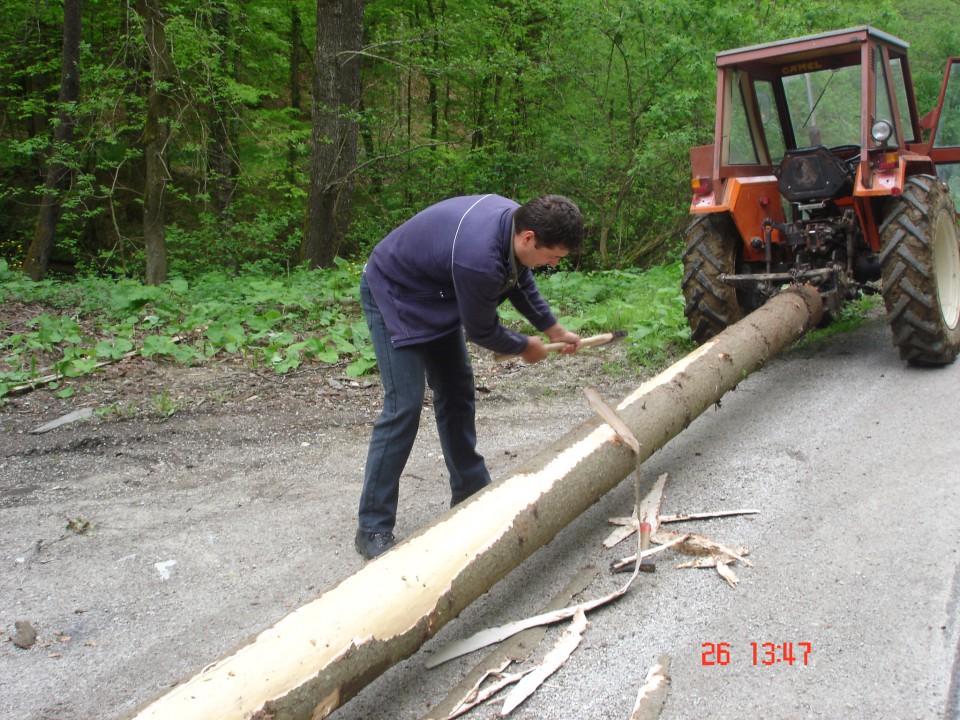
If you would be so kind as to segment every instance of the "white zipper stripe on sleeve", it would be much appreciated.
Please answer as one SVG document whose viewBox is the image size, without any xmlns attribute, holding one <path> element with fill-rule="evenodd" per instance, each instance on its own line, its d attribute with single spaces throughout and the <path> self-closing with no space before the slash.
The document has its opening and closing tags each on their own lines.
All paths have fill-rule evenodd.
<svg viewBox="0 0 960 720">
<path fill-rule="evenodd" d="M 464 220 L 472 209 L 483 200 L 490 196 L 490 194 L 486 194 L 478 199 L 465 211 L 458 224 L 453 241 L 451 252 L 451 264 L 450 268 L 452 274 L 457 239 Z"/>
</svg>

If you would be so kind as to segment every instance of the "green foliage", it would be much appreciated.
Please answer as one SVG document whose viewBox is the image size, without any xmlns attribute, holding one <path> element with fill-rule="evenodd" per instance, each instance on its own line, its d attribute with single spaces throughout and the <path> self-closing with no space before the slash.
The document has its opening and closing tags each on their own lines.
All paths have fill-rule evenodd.
<svg viewBox="0 0 960 720">
<path fill-rule="evenodd" d="M 152 395 L 152 411 L 159 417 L 163 419 L 168 418 L 185 407 L 187 403 L 182 399 L 177 399 L 171 398 L 168 390 L 164 390 L 160 393 L 156 393 Z"/>
<path fill-rule="evenodd" d="M 94 525 L 93 521 L 79 516 L 73 517 L 67 516 L 67 522 L 66 529 L 70 532 L 80 535 L 85 535 L 90 533 L 94 530 Z"/>
<path fill-rule="evenodd" d="M 880 295 L 862 295 L 857 299 L 844 304 L 835 318 L 827 325 L 812 331 L 801 338 L 796 346 L 802 349 L 816 349 L 822 346 L 833 336 L 855 330 L 879 312 L 882 312 L 883 303 Z"/>
<path fill-rule="evenodd" d="M 460 0 L 456 3 L 368 0 L 366 11 L 359 165 L 351 175 L 353 194 L 337 201 L 353 209 L 340 255 L 356 258 L 412 213 L 447 196 L 492 191 L 522 200 L 547 191 L 569 195 L 581 205 L 587 221 L 587 248 L 579 269 L 641 268 L 674 258 L 688 207 L 688 148 L 712 141 L 717 51 L 854 25 L 870 24 L 909 40 L 921 112 L 934 105 L 945 57 L 960 54 L 955 28 L 960 5 L 946 2 L 933 13 L 919 0 L 838 1 L 710 0 Z M 261 3 L 187 0 L 164 7 L 166 33 L 174 58 L 168 183 L 165 192 L 170 272 L 194 283 L 215 268 L 230 273 L 289 272 L 301 243 L 310 175 L 310 49 L 315 45 L 315 4 L 300 0 Z M 18 268 L 32 236 L 45 168 L 55 159 L 71 168 L 71 186 L 57 196 L 62 208 L 55 267 L 117 277 L 142 277 L 144 264 L 142 219 L 143 137 L 149 70 L 139 21 L 130 3 L 85 2 L 79 102 L 58 106 L 62 4 L 0 0 L 0 94 L 5 110 L 0 146 L 0 256 Z M 74 142 L 51 148 L 51 130 L 62 110 L 76 122 Z M 283 350 L 280 366 L 311 355 L 310 347 Z M 230 326 L 223 325 L 221 339 L 232 346 Z M 290 66 L 300 49 L 299 73 Z"/>
<path fill-rule="evenodd" d="M 214 271 L 189 282 L 178 278 L 159 286 L 144 286 L 130 279 L 116 283 L 87 279 L 72 283 L 27 283 L 0 260 L 0 308 L 39 306 L 42 310 L 22 321 L 0 320 L 0 399 L 16 386 L 56 373 L 60 381 L 96 373 L 97 364 L 135 355 L 188 365 L 205 363 L 224 356 L 236 358 L 263 372 L 285 374 L 311 363 L 340 366 L 348 377 L 359 377 L 371 371 L 377 364 L 358 300 L 359 266 L 342 260 L 329 270 L 297 269 L 283 277 L 251 272 L 234 277 Z M 629 361 L 638 366 L 658 368 L 694 348 L 683 313 L 679 261 L 644 270 L 543 272 L 536 282 L 565 326 L 585 336 L 623 329 L 629 331 L 624 341 Z M 808 336 L 802 343 L 807 346 L 835 333 L 852 330 L 880 308 L 877 296 L 846 304 L 833 324 Z M 163 419 L 182 409 L 183 401 L 163 391 L 152 396 L 151 411 Z M 534 332 L 507 302 L 500 308 L 503 321 L 526 332 Z M 136 411 L 133 407 L 109 406 L 100 414 L 122 417 Z M 79 391 L 75 383 L 63 382 L 62 388 L 51 382 L 59 398 Z"/>
<path fill-rule="evenodd" d="M 178 277 L 161 286 L 146 286 L 131 280 L 115 282 L 88 278 L 74 283 L 26 282 L 0 261 L 0 303 L 41 306 L 47 309 L 20 323 L 0 322 L 0 397 L 19 384 L 31 383 L 48 374 L 69 378 L 93 373 L 100 362 L 115 361 L 130 353 L 187 365 L 201 363 L 221 353 L 245 358 L 257 367 L 268 368 L 277 373 L 289 372 L 307 361 L 347 365 L 347 374 L 360 375 L 374 366 L 365 324 L 360 317 L 358 298 L 359 266 L 340 260 L 334 269 L 313 271 L 299 268 L 284 277 L 252 272 L 233 279 L 222 272 L 209 272 L 190 283 Z"/>
<path fill-rule="evenodd" d="M 538 286 L 550 302 L 565 327 L 585 336 L 623 329 L 628 331 L 626 341 L 629 359 L 641 365 L 653 366 L 661 364 L 669 358 L 693 348 L 683 310 L 683 298 L 680 289 L 681 263 L 653 267 L 645 272 L 634 271 L 556 272 L 538 278 Z M 504 318 L 520 324 L 521 316 L 515 311 L 503 311 Z"/>
<path fill-rule="evenodd" d="M 251 273 L 235 277 L 213 271 L 190 283 L 178 278 L 159 286 L 144 286 L 130 279 L 115 283 L 91 279 L 59 284 L 24 282 L 0 263 L 0 302 L 12 307 L 40 306 L 45 309 L 20 323 L 0 322 L 0 398 L 15 386 L 53 375 L 61 380 L 95 373 L 98 363 L 117 361 L 132 354 L 191 366 L 224 355 L 243 359 L 254 367 L 283 375 L 311 362 L 344 366 L 346 375 L 357 378 L 377 365 L 366 324 L 361 315 L 358 300 L 359 266 L 340 260 L 334 269 L 309 271 L 300 267 L 285 277 Z M 646 271 L 562 272 L 541 275 L 539 284 L 568 327 L 584 335 L 627 328 L 630 357 L 640 364 L 653 364 L 690 347 L 679 290 L 679 264 L 671 264 Z M 181 403 L 162 392 L 153 397 L 153 412 L 164 418 L 180 409 Z M 519 321 L 519 314 L 503 306 L 505 321 Z M 98 298 L 97 307 L 85 303 L 89 297 Z M 76 387 L 69 385 L 61 391 L 73 393 Z"/>
</svg>

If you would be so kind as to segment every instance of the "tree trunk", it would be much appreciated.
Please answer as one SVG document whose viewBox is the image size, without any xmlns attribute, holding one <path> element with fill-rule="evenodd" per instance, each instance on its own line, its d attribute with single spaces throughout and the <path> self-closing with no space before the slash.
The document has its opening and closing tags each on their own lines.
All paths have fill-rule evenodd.
<svg viewBox="0 0 960 720">
<path fill-rule="evenodd" d="M 227 232 L 231 224 L 226 216 L 234 194 L 237 167 L 234 159 L 229 105 L 218 89 L 211 83 L 212 99 L 209 110 L 210 133 L 208 171 L 212 175 L 213 187 L 214 210 L 217 217 L 218 230 L 223 233 Z M 229 13 L 222 0 L 218 0 L 210 3 L 211 28 L 217 40 L 215 50 L 221 57 L 220 62 L 223 74 L 229 73 L 233 67 L 232 75 L 236 75 L 234 64 L 226 49 L 232 45 L 233 36 Z"/>
<path fill-rule="evenodd" d="M 68 104 L 78 101 L 80 91 L 79 64 L 81 33 L 81 0 L 64 0 L 63 38 L 63 65 L 59 95 L 60 107 L 57 123 L 53 130 L 52 157 L 47 171 L 33 238 L 24 261 L 24 269 L 33 280 L 40 280 L 45 277 L 56 240 L 57 226 L 61 211 L 60 194 L 69 186 L 70 170 L 58 157 L 63 151 L 63 146 L 69 145 L 73 140 L 75 124 L 73 114 L 68 108 Z"/>
<path fill-rule="evenodd" d="M 440 66 L 440 21 L 432 1 L 428 0 L 427 5 L 427 10 L 430 21 L 430 28 L 433 33 L 431 60 L 431 67 L 427 75 L 428 85 L 428 97 L 427 101 L 430 117 L 430 139 L 435 142 L 439 136 L 439 121 L 438 74 L 437 70 Z M 435 150 L 435 146 L 431 144 L 431 150 Z"/>
<path fill-rule="evenodd" d="M 313 76 L 313 121 L 310 187 L 309 191 L 302 254 L 311 267 L 332 267 L 348 225 L 353 183 L 352 174 L 356 166 L 358 134 L 358 125 L 354 115 L 359 109 L 361 96 L 359 52 L 362 48 L 364 11 L 364 0 L 318 0 L 316 42 Z"/>
<path fill-rule="evenodd" d="M 136 9 L 141 18 L 151 69 L 151 78 L 143 139 L 145 158 L 145 178 L 143 204 L 143 226 L 146 260 L 146 283 L 156 285 L 167 280 L 167 249 L 165 235 L 165 217 L 164 192 L 169 176 L 167 165 L 167 148 L 171 137 L 170 114 L 171 103 L 167 91 L 173 78 L 173 65 L 169 48 L 166 42 L 165 30 L 160 10 L 160 0 L 136 0 Z"/>
<path fill-rule="evenodd" d="M 299 10 L 295 5 L 291 4 L 290 11 L 290 55 L 289 59 L 290 69 L 290 107 L 295 111 L 294 116 L 299 118 L 302 105 L 301 101 L 300 76 L 303 59 L 302 22 Z M 287 162 L 287 179 L 290 184 L 295 184 L 298 162 L 298 153 L 296 143 L 292 140 L 288 143 Z"/>
<path fill-rule="evenodd" d="M 640 457 L 616 439 L 613 429 L 597 420 L 586 422 L 496 483 L 267 630 L 238 651 L 205 669 L 135 715 L 138 720 L 186 720 L 215 717 L 222 719 L 318 720 L 327 716 L 389 667 L 411 655 L 430 637 L 604 495 L 740 381 L 817 324 L 823 309 L 818 293 L 810 287 L 785 292 L 646 383 L 621 402 L 616 410 L 640 442 Z"/>
</svg>

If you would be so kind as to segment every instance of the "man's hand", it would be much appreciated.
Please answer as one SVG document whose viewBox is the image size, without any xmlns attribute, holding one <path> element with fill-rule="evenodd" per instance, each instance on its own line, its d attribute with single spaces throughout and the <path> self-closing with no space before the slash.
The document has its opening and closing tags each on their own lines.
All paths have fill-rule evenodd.
<svg viewBox="0 0 960 720">
<path fill-rule="evenodd" d="M 577 334 L 570 331 L 564 328 L 558 323 L 546 330 L 545 333 L 551 342 L 555 343 L 560 342 L 567 344 L 560 352 L 563 354 L 570 354 L 576 352 L 580 349 L 580 345 L 581 337 Z"/>
<path fill-rule="evenodd" d="M 545 332 L 551 343 L 564 343 L 565 345 L 559 352 L 563 354 L 570 354 L 576 352 L 580 346 L 580 336 L 575 333 L 569 331 L 558 324 L 548 328 Z M 528 346 L 520 356 L 525 363 L 534 364 L 546 358 L 548 354 L 542 339 L 537 336 L 528 336 Z"/>
<path fill-rule="evenodd" d="M 546 358 L 548 353 L 541 338 L 537 336 L 528 336 L 528 343 L 526 348 L 520 356 L 523 361 L 528 364 L 534 364 Z"/>
</svg>

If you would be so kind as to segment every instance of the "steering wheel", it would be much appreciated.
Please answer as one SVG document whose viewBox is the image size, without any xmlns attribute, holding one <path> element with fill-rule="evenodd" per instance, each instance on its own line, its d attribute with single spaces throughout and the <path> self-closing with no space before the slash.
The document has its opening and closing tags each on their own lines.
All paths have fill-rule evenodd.
<svg viewBox="0 0 960 720">
<path fill-rule="evenodd" d="M 853 153 L 848 157 L 843 157 L 844 160 L 850 161 L 859 157 L 861 149 L 860 145 L 852 144 L 839 144 L 841 145 L 832 146 L 828 148 L 831 153 L 842 157 L 849 153 Z"/>
</svg>

